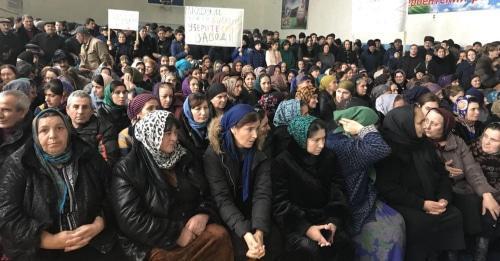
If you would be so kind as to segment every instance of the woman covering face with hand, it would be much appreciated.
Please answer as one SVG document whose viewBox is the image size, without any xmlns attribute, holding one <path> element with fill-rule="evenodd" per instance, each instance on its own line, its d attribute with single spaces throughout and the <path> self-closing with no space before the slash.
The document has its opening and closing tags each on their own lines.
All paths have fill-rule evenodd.
<svg viewBox="0 0 500 261">
<path fill-rule="evenodd" d="M 108 166 L 96 150 L 71 132 L 71 124 L 62 113 L 55 109 L 45 109 L 33 121 L 33 139 L 29 141 L 6 160 L 1 170 L 0 194 L 4 202 L 0 208 L 0 233 L 4 250 L 8 257 L 17 260 L 106 260 L 123 258 L 115 245 L 116 239 L 112 230 L 113 219 L 109 217 L 106 195 L 106 185 L 110 176 Z"/>
<path fill-rule="evenodd" d="M 111 184 L 110 195 L 113 202 L 113 210 L 117 219 L 120 230 L 126 238 L 123 242 L 124 251 L 131 257 L 153 260 L 231 260 L 233 255 L 228 234 L 223 227 L 212 223 L 216 216 L 201 165 L 196 159 L 191 152 L 178 142 L 177 133 L 179 124 L 170 112 L 157 110 L 147 115 L 135 125 L 135 136 L 137 141 L 128 155 L 115 166 Z"/>
</svg>

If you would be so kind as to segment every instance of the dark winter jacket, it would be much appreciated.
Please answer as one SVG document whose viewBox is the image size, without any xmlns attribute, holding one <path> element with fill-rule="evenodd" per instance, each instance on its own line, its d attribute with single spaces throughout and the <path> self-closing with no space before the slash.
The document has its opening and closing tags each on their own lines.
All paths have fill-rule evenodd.
<svg viewBox="0 0 500 261">
<path fill-rule="evenodd" d="M 248 55 L 248 64 L 252 66 L 254 68 L 262 67 L 266 67 L 265 53 L 262 49 L 258 51 L 253 49 Z"/>
<path fill-rule="evenodd" d="M 492 67 L 492 60 L 487 56 L 489 55 L 483 55 L 478 59 L 475 70 L 475 74 L 479 75 L 481 80 L 481 84 L 486 88 L 493 88 L 500 80 L 497 73 L 496 75 Z"/>
<path fill-rule="evenodd" d="M 469 89 L 471 86 L 472 75 L 474 74 L 475 69 L 476 65 L 475 62 L 471 63 L 468 61 L 462 61 L 461 63 L 457 65 L 456 72 L 461 87 L 465 90 Z"/>
<path fill-rule="evenodd" d="M 416 73 L 415 71 L 418 66 L 423 66 L 424 60 L 419 57 L 420 56 L 412 57 L 408 54 L 402 58 L 401 67 L 401 69 L 405 72 L 406 76 L 407 79 L 411 79 L 415 77 Z"/>
<path fill-rule="evenodd" d="M 337 52 L 336 59 L 337 61 L 346 63 L 351 64 L 358 64 L 357 56 L 355 52 L 349 50 L 348 52 L 345 48 L 341 48 L 338 53 Z"/>
<path fill-rule="evenodd" d="M 18 38 L 13 32 L 10 31 L 5 34 L 1 32 L 0 33 L 0 64 L 10 64 L 15 66 L 16 64 L 16 59 L 19 53 L 23 51 L 24 47 L 21 43 Z"/>
<path fill-rule="evenodd" d="M 367 71 L 371 76 L 379 66 L 382 65 L 383 56 L 380 52 L 375 50 L 372 54 L 368 49 L 361 54 L 360 58 L 361 64 Z"/>
<path fill-rule="evenodd" d="M 188 151 L 174 167 L 178 186 L 174 187 L 167 182 L 165 174 L 157 166 L 152 156 L 140 142 L 135 142 L 131 152 L 114 167 L 109 196 L 110 201 L 114 203 L 112 208 L 122 235 L 122 245 L 127 256 L 134 257 L 144 257 L 153 248 L 171 249 L 177 246 L 176 241 L 189 218 L 199 213 L 208 214 L 213 221 L 215 213 L 206 181 L 203 175 L 200 163 L 193 159 L 191 152 Z M 179 197 L 175 196 L 183 194 Z"/>
<path fill-rule="evenodd" d="M 52 260 L 56 259 L 51 257 L 63 257 L 64 252 L 59 250 L 44 250 L 40 248 L 41 235 L 43 231 L 55 234 L 60 232 L 59 222 L 60 218 L 56 188 L 51 178 L 36 156 L 32 138 L 25 145 L 11 155 L 5 162 L 0 171 L 4 173 L 0 178 L 0 195 L 2 202 L 0 209 L 0 234 L 2 238 L 2 243 L 6 254 L 14 260 L 40 260 L 42 255 L 45 259 Z M 112 249 L 115 243 L 114 223 L 108 211 L 108 206 L 106 198 L 106 190 L 110 175 L 110 169 L 100 155 L 87 144 L 72 134 L 71 141 L 73 148 L 73 159 L 78 170 L 78 175 L 75 181 L 75 188 L 76 204 L 78 208 L 75 218 L 77 226 L 93 223 L 97 215 L 105 219 L 105 229 L 90 241 L 90 246 L 102 253 L 106 253 Z M 96 257 L 88 256 L 89 260 Z"/>
<path fill-rule="evenodd" d="M 118 137 L 118 133 L 122 130 L 129 126 L 131 124 L 130 120 L 127 115 L 127 112 L 125 107 L 121 108 L 113 108 L 108 105 L 104 104 L 98 109 L 97 113 L 97 117 L 103 120 L 104 121 L 106 121 L 114 127 L 114 129 L 116 137 Z"/>
<path fill-rule="evenodd" d="M 256 151 L 253 159 L 250 176 L 250 190 L 249 199 L 243 203 L 242 194 L 242 175 L 241 173 L 242 165 L 237 161 L 232 160 L 221 148 L 219 124 L 211 124 L 210 139 L 210 145 L 204 155 L 204 167 L 206 176 L 220 216 L 225 225 L 229 228 L 231 232 L 242 238 L 245 233 L 249 232 L 253 233 L 257 229 L 263 231 L 265 236 L 270 233 L 271 223 L 271 202 L 272 198 L 271 189 L 271 169 L 270 162 L 266 157 L 264 153 L 260 151 Z"/>
<path fill-rule="evenodd" d="M 38 45 L 44 51 L 44 55 L 41 58 L 40 62 L 42 65 L 46 65 L 50 64 L 55 51 L 59 49 L 63 49 L 65 40 L 61 37 L 55 33 L 53 35 L 49 35 L 46 33 L 41 33 L 36 35 L 35 35 L 31 41 L 31 43 Z"/>
<path fill-rule="evenodd" d="M 21 147 L 32 135 L 32 121 L 33 117 L 31 113 L 32 112 L 28 112 L 24 119 L 19 124 L 16 128 L 14 132 L 7 136 L 7 139 L 3 140 L 1 133 L 3 129 L 0 129 L 0 167 L 4 162 L 10 155 Z"/>
<path fill-rule="evenodd" d="M 428 68 L 428 72 L 434 76 L 436 80 L 441 76 L 453 74 L 455 73 L 455 63 L 453 57 L 450 55 L 448 55 L 443 58 L 440 58 L 434 55 L 432 59 L 429 63 Z"/>
<path fill-rule="evenodd" d="M 35 35 L 36 35 L 42 32 L 33 26 L 31 33 L 31 34 L 26 30 L 24 26 L 22 26 L 17 30 L 16 34 L 18 38 L 20 41 L 21 46 L 23 46 L 23 47 L 33 39 Z"/>
</svg>

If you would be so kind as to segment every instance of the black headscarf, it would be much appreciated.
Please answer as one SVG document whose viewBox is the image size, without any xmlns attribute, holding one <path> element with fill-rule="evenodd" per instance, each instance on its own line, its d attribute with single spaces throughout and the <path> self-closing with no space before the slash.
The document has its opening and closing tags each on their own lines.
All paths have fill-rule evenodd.
<svg viewBox="0 0 500 261">
<path fill-rule="evenodd" d="M 424 138 L 418 137 L 415 128 L 414 117 L 415 119 L 414 106 L 406 106 L 396 108 L 390 111 L 386 116 L 383 122 L 382 134 L 384 138 L 391 147 L 393 155 L 394 155 L 403 162 L 414 166 L 424 189 L 424 194 L 427 199 L 434 199 L 436 186 L 438 175 L 434 164 L 439 164 L 439 160 L 433 145 Z"/>
</svg>

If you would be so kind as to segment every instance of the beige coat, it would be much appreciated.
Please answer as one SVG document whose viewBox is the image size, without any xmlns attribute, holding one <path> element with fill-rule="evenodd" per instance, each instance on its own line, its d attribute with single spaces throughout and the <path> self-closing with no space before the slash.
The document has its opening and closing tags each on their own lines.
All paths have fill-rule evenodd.
<svg viewBox="0 0 500 261">
<path fill-rule="evenodd" d="M 81 58 L 80 67 L 82 67 L 91 70 L 97 69 L 101 63 L 105 62 L 112 65 L 112 60 L 107 47 L 105 43 L 94 37 L 91 37 L 87 44 L 82 44 L 80 54 L 80 60 Z"/>
</svg>

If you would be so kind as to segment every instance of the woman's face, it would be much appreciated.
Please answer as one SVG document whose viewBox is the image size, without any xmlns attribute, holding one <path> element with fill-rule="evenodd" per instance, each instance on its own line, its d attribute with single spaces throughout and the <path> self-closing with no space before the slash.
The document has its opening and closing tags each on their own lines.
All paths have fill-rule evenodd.
<svg viewBox="0 0 500 261">
<path fill-rule="evenodd" d="M 169 109 L 172 104 L 174 94 L 172 89 L 167 87 L 168 88 L 159 88 L 159 96 L 161 107 L 164 109 Z"/>
<path fill-rule="evenodd" d="M 164 133 L 160 147 L 160 150 L 165 153 L 168 154 L 173 153 L 177 145 L 178 139 L 177 133 L 177 129 L 174 125 L 170 130 Z"/>
<path fill-rule="evenodd" d="M 280 66 L 281 68 L 281 72 L 286 72 L 287 70 L 287 64 L 283 62 L 283 64 L 282 62 Z"/>
<path fill-rule="evenodd" d="M 342 88 L 340 88 L 336 90 L 336 94 L 335 98 L 338 103 L 340 103 L 348 100 L 352 97 L 351 93 L 347 90 Z"/>
<path fill-rule="evenodd" d="M 458 92 L 455 96 L 451 96 L 449 97 L 452 102 L 455 103 L 456 103 L 457 99 L 464 96 L 464 92 L 462 91 Z"/>
<path fill-rule="evenodd" d="M 471 81 L 471 86 L 477 89 L 479 89 L 481 86 L 481 82 L 479 77 L 474 77 Z"/>
<path fill-rule="evenodd" d="M 349 41 L 345 41 L 344 43 L 344 47 L 346 50 L 350 50 L 351 45 Z"/>
<path fill-rule="evenodd" d="M 429 112 L 425 118 L 424 129 L 426 137 L 430 138 L 431 139 L 438 139 L 442 137 L 443 135 L 443 124 L 444 120 L 442 116 L 437 112 L 433 110 Z"/>
<path fill-rule="evenodd" d="M 319 129 L 311 135 L 311 137 L 307 139 L 307 148 L 306 148 L 308 153 L 316 156 L 320 155 L 320 154 L 323 149 L 325 144 L 326 134 L 325 129 Z"/>
<path fill-rule="evenodd" d="M 391 84 L 390 89 L 390 93 L 394 94 L 398 94 L 398 88 L 396 84 Z"/>
<path fill-rule="evenodd" d="M 440 58 L 444 58 L 445 56 L 445 50 L 441 48 L 441 50 L 440 48 L 437 52 L 437 56 Z"/>
<path fill-rule="evenodd" d="M 464 61 L 467 59 L 467 54 L 464 52 L 460 52 L 459 55 L 459 60 Z"/>
<path fill-rule="evenodd" d="M 254 121 L 256 122 L 248 123 L 238 128 L 236 126 L 231 128 L 232 133 L 237 147 L 240 148 L 247 149 L 252 148 L 254 144 L 257 139 L 260 125 L 260 121 Z"/>
<path fill-rule="evenodd" d="M 465 119 L 470 122 L 475 122 L 479 120 L 480 112 L 480 108 L 479 104 L 474 102 L 475 103 L 470 103 L 467 109 L 467 111 Z"/>
<path fill-rule="evenodd" d="M 172 56 L 171 55 L 168 59 L 168 65 L 171 66 L 175 66 L 176 60 L 176 58 Z"/>
<path fill-rule="evenodd" d="M 162 78 L 166 76 L 167 73 L 169 73 L 169 69 L 167 67 L 163 66 L 161 68 L 160 66 L 159 72 L 160 70 L 160 74 Z"/>
<path fill-rule="evenodd" d="M 435 108 L 439 108 L 439 106 L 438 102 L 433 101 L 429 101 L 420 106 L 424 115 L 428 115 L 427 114 L 430 110 Z"/>
<path fill-rule="evenodd" d="M 207 122 L 209 114 L 208 108 L 208 104 L 205 100 L 203 103 L 193 108 L 191 108 L 191 114 L 193 114 L 193 118 L 196 123 L 203 123 Z"/>
<path fill-rule="evenodd" d="M 423 78 L 424 74 L 423 72 L 417 72 L 416 74 L 416 78 L 417 80 L 421 80 Z"/>
<path fill-rule="evenodd" d="M 169 63 L 169 58 L 167 57 L 162 57 L 160 61 L 160 65 L 168 65 Z"/>
<path fill-rule="evenodd" d="M 242 91 L 242 86 L 243 82 L 241 80 L 237 80 L 234 87 L 232 89 L 232 96 L 235 97 L 239 97 Z"/>
<path fill-rule="evenodd" d="M 267 116 L 264 116 L 264 117 L 260 122 L 258 136 L 259 136 L 263 138 L 267 137 L 267 135 L 271 129 L 270 124 L 269 126 L 269 121 Z"/>
<path fill-rule="evenodd" d="M 345 71 L 349 66 L 348 65 L 344 63 L 345 64 L 342 64 L 340 69 L 341 71 Z"/>
<path fill-rule="evenodd" d="M 481 139 L 481 146 L 483 151 L 488 154 L 497 154 L 500 150 L 500 130 L 495 130 L 491 128 L 487 128 L 484 132 Z"/>
<path fill-rule="evenodd" d="M 357 85 L 356 90 L 358 95 L 361 96 L 365 96 L 367 92 L 367 86 L 366 81 L 363 80 Z"/>
<path fill-rule="evenodd" d="M 189 86 L 192 93 L 196 93 L 200 91 L 199 88 L 199 83 L 197 79 L 196 78 L 192 78 L 189 83 Z"/>
<path fill-rule="evenodd" d="M 356 64 L 351 64 L 350 67 L 353 74 L 356 74 L 357 73 L 357 69 L 358 69 Z"/>
<path fill-rule="evenodd" d="M 171 75 L 167 75 L 165 78 L 165 82 L 170 83 L 175 85 L 176 84 L 176 80 L 177 80 L 175 76 Z"/>
<path fill-rule="evenodd" d="M 220 69 L 221 71 L 222 64 L 220 63 L 215 63 L 214 68 L 214 69 L 217 73 Z"/>
<path fill-rule="evenodd" d="M 195 69 L 197 70 L 193 70 L 192 75 L 192 77 L 197 78 L 195 79 L 201 80 L 201 73 L 199 69 Z"/>
<path fill-rule="evenodd" d="M 51 116 L 39 119 L 37 133 L 40 144 L 44 152 L 52 156 L 57 156 L 61 154 L 66 150 L 68 143 L 68 138 L 69 134 L 63 121 L 59 116 Z"/>
<path fill-rule="evenodd" d="M 293 73 L 289 73 L 287 77 L 287 82 L 290 83 L 292 82 L 295 76 L 295 74 Z"/>
<path fill-rule="evenodd" d="M 242 69 L 242 64 L 238 62 L 238 63 L 235 64 L 235 71 L 241 73 Z"/>
<path fill-rule="evenodd" d="M 224 65 L 222 68 L 222 72 L 229 73 L 230 71 L 230 67 L 228 65 Z"/>
<path fill-rule="evenodd" d="M 314 78 L 318 78 L 320 74 L 320 71 L 319 70 L 315 70 L 311 72 L 311 74 Z"/>
<path fill-rule="evenodd" d="M 211 102 L 215 109 L 223 110 L 226 106 L 227 102 L 227 92 L 222 92 L 211 99 Z"/>
<path fill-rule="evenodd" d="M 270 78 L 266 76 L 261 78 L 260 81 L 261 88 L 263 93 L 267 93 L 271 91 L 272 87 L 271 88 L 271 83 Z"/>
<path fill-rule="evenodd" d="M 354 74 L 353 70 L 348 70 L 346 74 L 346 76 L 347 80 L 353 79 L 352 78 Z"/>
<path fill-rule="evenodd" d="M 475 61 L 476 59 L 476 53 L 472 51 L 469 51 L 467 54 L 467 59 L 471 62 Z"/>
<path fill-rule="evenodd" d="M 211 64 L 211 63 L 210 59 L 205 59 L 203 62 L 203 66 L 206 68 L 210 68 Z"/>
<path fill-rule="evenodd" d="M 402 84 L 404 82 L 405 78 L 403 74 L 399 72 L 395 74 L 395 82 L 398 84 Z"/>
<path fill-rule="evenodd" d="M 46 102 L 48 107 L 51 108 L 55 108 L 60 107 L 63 101 L 63 97 L 62 95 L 58 95 L 54 93 L 50 90 L 46 90 L 45 93 L 45 102 Z"/>
<path fill-rule="evenodd" d="M 126 42 L 126 38 L 125 34 L 121 33 L 119 34 L 118 35 L 118 41 L 120 44 L 124 44 Z"/>
<path fill-rule="evenodd" d="M 330 50 L 329 45 L 325 45 L 327 44 L 323 45 L 323 52 L 324 54 L 328 54 L 329 52 L 329 48 Z"/>
<path fill-rule="evenodd" d="M 337 82 L 335 81 L 331 81 L 329 85 L 327 86 L 326 91 L 330 93 L 334 93 L 337 89 Z"/>
<path fill-rule="evenodd" d="M 310 99 L 307 104 L 310 109 L 315 109 L 318 103 L 318 95 L 316 94 L 314 94 Z"/>
<path fill-rule="evenodd" d="M 141 111 L 137 116 L 137 120 L 143 119 L 145 117 L 150 113 L 158 109 L 159 108 L 159 104 L 157 100 L 155 99 L 153 99 L 146 102 Z"/>
<path fill-rule="evenodd" d="M 100 85 L 95 82 L 92 82 L 94 91 L 94 93 L 97 97 L 102 99 L 104 96 L 104 87 Z"/>
<path fill-rule="evenodd" d="M 424 131 L 425 116 L 419 108 L 415 107 L 414 112 L 414 122 L 416 134 L 419 138 L 423 137 Z"/>
<path fill-rule="evenodd" d="M 15 79 L 16 77 L 15 73 L 9 68 L 3 68 L 0 72 L 0 78 L 2 82 L 4 85 Z"/>
<path fill-rule="evenodd" d="M 299 61 L 298 64 L 298 68 L 299 70 L 303 70 L 305 67 L 304 61 Z"/>
<path fill-rule="evenodd" d="M 50 80 L 57 79 L 58 75 L 51 71 L 47 71 L 45 75 L 45 78 L 44 79 L 46 83 L 50 81 Z"/>
<path fill-rule="evenodd" d="M 250 73 L 246 75 L 245 80 L 245 85 L 250 88 L 253 88 L 253 83 L 254 85 L 255 78 L 253 74 Z"/>
<path fill-rule="evenodd" d="M 112 94 L 112 102 L 118 106 L 125 106 L 126 104 L 128 92 L 125 87 L 126 86 L 120 86 L 116 87 Z"/>
<path fill-rule="evenodd" d="M 144 75 L 145 71 L 145 65 L 143 64 L 138 64 L 136 67 L 136 68 L 140 73 Z"/>
</svg>

